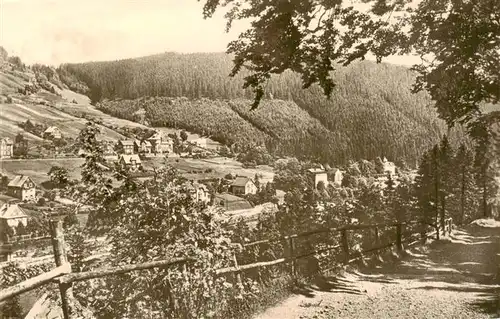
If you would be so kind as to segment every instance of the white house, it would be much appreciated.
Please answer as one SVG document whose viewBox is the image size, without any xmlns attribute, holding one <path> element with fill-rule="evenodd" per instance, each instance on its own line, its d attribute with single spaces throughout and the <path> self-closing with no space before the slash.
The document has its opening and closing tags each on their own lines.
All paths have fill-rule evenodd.
<svg viewBox="0 0 500 319">
<path fill-rule="evenodd" d="M 10 196 L 17 198 L 24 201 L 36 201 L 36 185 L 30 177 L 23 175 L 17 175 L 14 179 L 9 182 L 7 186 L 7 191 Z"/>
<path fill-rule="evenodd" d="M 312 175 L 314 183 L 314 187 L 317 188 L 318 184 L 321 182 L 323 182 L 325 187 L 328 186 L 328 180 L 327 173 L 323 167 L 321 168 L 314 168 L 308 169 L 309 174 Z"/>
<path fill-rule="evenodd" d="M 59 128 L 55 126 L 50 126 L 52 127 L 48 127 L 44 132 L 43 137 L 46 138 L 58 139 L 62 138 L 62 134 Z"/>
<path fill-rule="evenodd" d="M 389 174 L 392 176 L 394 176 L 396 173 L 396 167 L 394 163 L 387 160 L 388 159 L 384 157 L 383 160 L 383 164 L 384 174 Z"/>
<path fill-rule="evenodd" d="M 236 178 L 230 186 L 230 192 L 235 195 L 239 195 L 256 194 L 258 190 L 257 191 L 257 187 L 251 178 L 245 177 L 239 176 L 241 177 L 236 177 Z"/>
<path fill-rule="evenodd" d="M 191 140 L 190 142 L 197 146 L 202 148 L 206 148 L 207 146 L 207 139 L 205 138 L 200 138 L 202 137 Z"/>
<path fill-rule="evenodd" d="M 15 229 L 21 222 L 25 227 L 27 224 L 28 216 L 21 207 L 19 207 L 17 203 L 6 202 L 2 204 L 0 202 L 0 218 L 3 222 L 9 226 Z"/>
<path fill-rule="evenodd" d="M 147 140 L 151 143 L 151 148 L 153 153 L 159 154 L 168 153 L 172 153 L 173 151 L 173 139 L 167 136 L 163 136 L 165 135 L 160 132 L 157 132 L 151 137 Z"/>
<path fill-rule="evenodd" d="M 340 169 L 336 168 L 334 168 L 330 170 L 330 173 L 332 177 L 331 179 L 334 185 L 341 186 L 343 177 L 343 173 Z"/>
<path fill-rule="evenodd" d="M 7 159 L 12 157 L 13 155 L 13 141 L 9 138 L 2 138 L 0 142 L 0 159 L 2 159 L 6 158 Z"/>
<path fill-rule="evenodd" d="M 190 190 L 191 196 L 198 202 L 210 203 L 210 196 L 209 191 L 206 185 L 194 182 L 195 183 L 191 183 L 188 187 L 189 192 Z"/>
<path fill-rule="evenodd" d="M 129 168 L 130 170 L 135 171 L 139 169 L 142 165 L 142 163 L 140 157 L 136 154 L 121 154 L 119 158 L 119 162 Z"/>
</svg>

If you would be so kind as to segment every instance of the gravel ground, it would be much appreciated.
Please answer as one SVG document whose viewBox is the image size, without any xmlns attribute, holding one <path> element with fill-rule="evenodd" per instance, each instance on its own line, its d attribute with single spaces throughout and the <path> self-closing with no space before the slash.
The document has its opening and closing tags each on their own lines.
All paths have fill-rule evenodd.
<svg viewBox="0 0 500 319">
<path fill-rule="evenodd" d="M 500 285 L 494 285 L 500 263 L 500 228 L 487 228 L 471 225 L 464 229 L 455 230 L 451 237 L 435 241 L 424 247 L 419 247 L 408 250 L 406 256 L 396 261 L 384 263 L 378 266 L 367 266 L 345 272 L 342 277 L 318 279 L 315 283 L 301 289 L 301 293 L 296 294 L 286 300 L 281 304 L 267 310 L 256 316 L 256 319 L 301 318 L 368 318 L 372 319 L 401 318 L 500 318 L 498 296 L 500 292 Z"/>
</svg>

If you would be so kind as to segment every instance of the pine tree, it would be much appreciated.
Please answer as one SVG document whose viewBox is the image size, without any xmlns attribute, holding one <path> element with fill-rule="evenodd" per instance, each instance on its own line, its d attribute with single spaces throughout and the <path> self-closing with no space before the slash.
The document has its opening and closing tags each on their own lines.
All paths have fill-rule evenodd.
<svg viewBox="0 0 500 319">
<path fill-rule="evenodd" d="M 415 179 L 415 183 L 414 194 L 417 202 L 418 218 L 421 222 L 427 225 L 434 225 L 435 223 L 434 213 L 437 199 L 435 195 L 435 171 L 433 167 L 432 155 L 432 151 L 424 153 L 420 161 L 418 173 Z M 423 231 L 425 233 L 424 228 Z"/>
<path fill-rule="evenodd" d="M 440 223 L 444 233 L 445 229 L 445 225 L 446 211 L 450 208 L 446 206 L 448 198 L 453 195 L 453 183 L 454 173 L 452 167 L 452 162 L 454 154 L 450 144 L 447 136 L 444 135 L 441 141 L 439 151 L 439 168 L 438 168 L 440 175 L 439 174 L 440 182 L 439 180 L 440 216 Z"/>
<path fill-rule="evenodd" d="M 453 169 L 456 175 L 453 191 L 454 193 L 454 199 L 452 205 L 458 207 L 454 212 L 454 219 L 460 224 L 470 220 L 477 210 L 477 191 L 474 179 L 474 166 L 473 168 L 474 159 L 473 152 L 467 148 L 465 144 L 461 144 L 454 158 L 453 165 Z"/>
<path fill-rule="evenodd" d="M 483 217 L 489 217 L 490 214 L 489 209 L 489 200 L 495 196 L 497 192 L 497 186 L 492 168 L 492 147 L 491 128 L 486 121 L 480 119 L 471 126 L 471 134 L 475 139 L 475 154 L 474 163 L 476 174 L 476 181 L 480 197 L 480 209 Z"/>
</svg>

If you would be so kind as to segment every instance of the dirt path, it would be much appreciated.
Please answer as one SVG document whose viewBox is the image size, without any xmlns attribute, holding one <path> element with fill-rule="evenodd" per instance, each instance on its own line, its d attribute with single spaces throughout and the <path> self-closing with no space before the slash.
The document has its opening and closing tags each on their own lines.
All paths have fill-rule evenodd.
<svg viewBox="0 0 500 319">
<path fill-rule="evenodd" d="M 468 226 L 464 229 L 456 230 L 451 237 L 440 241 L 435 241 L 428 246 L 410 249 L 407 256 L 401 260 L 376 267 L 365 267 L 357 271 L 347 272 L 344 278 L 328 278 L 305 288 L 301 294 L 294 295 L 278 306 L 268 309 L 255 319 L 302 318 L 366 318 L 375 319 L 398 318 L 500 318 L 498 297 L 500 292 L 500 285 L 495 285 L 494 282 L 500 260 L 500 228 L 485 228 L 477 226 Z"/>
</svg>

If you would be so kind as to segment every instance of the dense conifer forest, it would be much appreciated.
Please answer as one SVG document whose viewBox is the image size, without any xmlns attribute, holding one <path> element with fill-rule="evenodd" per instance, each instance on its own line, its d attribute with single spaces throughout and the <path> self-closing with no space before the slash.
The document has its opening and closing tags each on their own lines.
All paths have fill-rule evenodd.
<svg viewBox="0 0 500 319">
<path fill-rule="evenodd" d="M 148 57 L 110 62 L 98 62 L 62 65 L 58 70 L 61 78 L 69 87 L 79 87 L 81 92 L 88 94 L 100 109 L 115 116 L 139 121 L 138 110 L 145 110 L 145 118 L 152 126 L 172 126 L 185 129 L 208 136 L 225 144 L 243 147 L 254 144 L 265 145 L 273 154 L 303 157 L 328 163 L 343 164 L 350 159 L 372 159 L 382 155 L 396 161 L 404 161 L 412 167 L 425 149 L 437 142 L 446 131 L 446 125 L 437 116 L 428 96 L 423 93 L 412 94 L 411 89 L 415 76 L 409 69 L 399 66 L 363 61 L 335 71 L 336 87 L 331 99 L 326 99 L 317 85 L 304 90 L 298 75 L 288 72 L 270 79 L 267 86 L 265 99 L 255 111 L 250 111 L 253 95 L 250 90 L 242 88 L 244 73 L 232 78 L 228 76 L 231 71 L 231 57 L 225 54 L 211 53 L 183 54 L 166 53 Z M 456 128 L 449 132 L 451 143 L 455 145 L 463 138 L 462 129 Z M 84 83 L 88 90 L 82 89 Z"/>
</svg>

